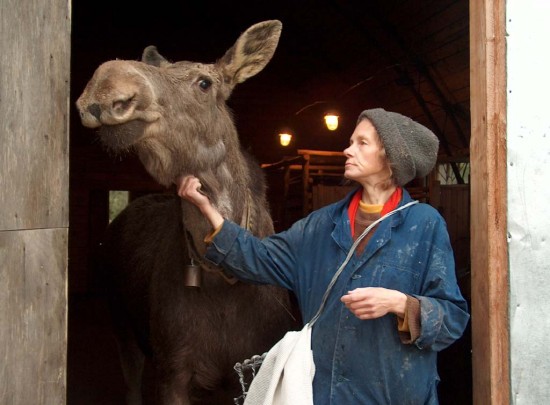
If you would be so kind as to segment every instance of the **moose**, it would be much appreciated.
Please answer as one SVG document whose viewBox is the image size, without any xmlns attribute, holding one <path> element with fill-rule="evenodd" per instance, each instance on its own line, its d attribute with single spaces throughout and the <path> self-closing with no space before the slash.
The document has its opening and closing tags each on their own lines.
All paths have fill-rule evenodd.
<svg viewBox="0 0 550 405">
<path fill-rule="evenodd" d="M 288 331 L 298 326 L 292 314 L 289 291 L 276 287 L 241 283 L 201 259 L 206 249 L 204 238 L 211 230 L 196 208 L 173 193 L 150 194 L 135 200 L 108 226 L 101 248 L 100 262 L 109 286 L 108 290 L 129 404 L 229 404 L 242 392 L 233 365 L 268 350 Z M 99 66 L 76 103 L 83 126 L 97 130 L 101 143 L 110 151 L 136 153 L 146 170 L 159 183 L 168 188 L 182 176 L 192 173 L 201 180 L 205 192 L 225 217 L 245 226 L 255 235 L 263 237 L 273 233 L 262 170 L 252 157 L 242 149 L 227 101 L 236 85 L 259 73 L 271 59 L 279 42 L 282 25 L 277 19 L 255 24 L 242 33 L 232 47 L 215 63 L 208 64 L 188 61 L 168 62 L 153 45 L 144 49 L 141 61 L 111 60 Z"/>
</svg>

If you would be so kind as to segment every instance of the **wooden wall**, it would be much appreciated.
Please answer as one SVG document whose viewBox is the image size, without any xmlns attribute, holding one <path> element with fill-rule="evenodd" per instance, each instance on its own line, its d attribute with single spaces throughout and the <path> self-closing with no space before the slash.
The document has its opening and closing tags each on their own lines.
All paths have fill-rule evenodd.
<svg viewBox="0 0 550 405">
<path fill-rule="evenodd" d="M 457 275 L 462 292 L 469 300 L 470 296 L 470 184 L 462 185 L 442 185 L 440 188 L 440 203 L 438 209 L 445 219 L 455 257 L 455 263 Z"/>
<path fill-rule="evenodd" d="M 12 405 L 45 404 L 64 404 L 66 395 L 67 290 L 68 189 L 69 185 L 68 124 L 69 75 L 70 65 L 70 5 L 68 0 L 56 0 L 45 2 L 38 0 L 3 0 L 0 4 L 0 134 L 0 311 L 0 403 Z"/>
</svg>

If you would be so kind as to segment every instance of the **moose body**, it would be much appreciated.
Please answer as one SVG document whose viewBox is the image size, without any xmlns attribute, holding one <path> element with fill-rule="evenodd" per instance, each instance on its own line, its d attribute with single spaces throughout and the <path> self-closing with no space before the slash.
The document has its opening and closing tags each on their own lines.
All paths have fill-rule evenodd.
<svg viewBox="0 0 550 405">
<path fill-rule="evenodd" d="M 195 207 L 172 194 L 145 196 L 134 201 L 109 225 L 102 246 L 100 261 L 106 276 L 124 376 L 128 387 L 127 400 L 128 404 L 228 404 L 241 393 L 233 367 L 235 363 L 266 351 L 289 330 L 297 326 L 289 311 L 290 303 L 288 291 L 277 287 L 252 285 L 231 280 L 218 269 L 200 261 L 206 248 L 204 237 L 212 230 Z M 152 47 L 145 48 L 141 61 L 109 61 L 99 66 L 77 102 L 83 125 L 97 129 L 102 142 L 115 152 L 130 151 L 136 152 L 147 171 L 160 183 L 168 187 L 183 175 L 192 174 L 200 178 L 205 192 L 225 217 L 245 226 L 254 234 L 261 237 L 272 234 L 273 228 L 266 201 L 264 178 L 259 166 L 242 151 L 235 126 L 226 102 L 235 86 L 262 70 L 272 57 L 280 37 L 281 23 L 274 20 L 255 24 L 243 33 L 223 57 L 213 64 L 181 61 L 171 64 Z M 200 288 L 186 287 L 185 268 L 192 263 L 201 266 L 202 278 Z"/>
</svg>

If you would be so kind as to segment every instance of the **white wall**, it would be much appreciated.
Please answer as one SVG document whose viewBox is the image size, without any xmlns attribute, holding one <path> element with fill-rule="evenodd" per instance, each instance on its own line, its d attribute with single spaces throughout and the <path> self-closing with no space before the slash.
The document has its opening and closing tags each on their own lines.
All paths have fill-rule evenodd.
<svg viewBox="0 0 550 405">
<path fill-rule="evenodd" d="M 510 275 L 511 395 L 512 403 L 529 405 L 550 403 L 550 180 L 550 0 L 507 0 L 507 91 L 508 95 L 507 118 L 508 124 L 507 135 L 508 228 Z"/>
</svg>

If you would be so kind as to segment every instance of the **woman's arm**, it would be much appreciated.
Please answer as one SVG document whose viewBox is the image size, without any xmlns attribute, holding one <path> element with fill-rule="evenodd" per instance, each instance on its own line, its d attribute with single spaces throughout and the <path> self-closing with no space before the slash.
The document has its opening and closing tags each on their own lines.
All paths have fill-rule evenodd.
<svg viewBox="0 0 550 405">
<path fill-rule="evenodd" d="M 208 197 L 200 191 L 201 184 L 199 179 L 194 176 L 181 176 L 176 182 L 178 195 L 195 205 L 210 223 L 215 231 L 208 247 L 205 258 L 212 263 L 220 266 L 242 280 L 255 283 L 279 285 L 289 289 L 293 289 L 293 279 L 292 270 L 296 267 L 293 246 L 298 244 L 290 242 L 281 234 L 265 238 L 261 240 L 230 220 L 225 220 L 218 210 L 212 205 Z M 288 235 L 287 231 L 284 235 Z"/>
<path fill-rule="evenodd" d="M 378 287 L 366 287 L 364 288 L 358 288 L 341 297 L 341 300 L 352 313 L 357 317 L 362 320 L 379 318 L 389 313 L 395 313 L 399 318 L 404 318 L 405 314 L 407 300 L 407 296 L 400 291 Z"/>
<path fill-rule="evenodd" d="M 194 176 L 191 175 L 187 176 L 181 176 L 176 180 L 177 192 L 180 197 L 185 199 L 197 206 L 201 212 L 210 223 L 214 229 L 218 229 L 223 224 L 224 219 L 217 209 L 212 205 L 208 197 L 200 191 L 201 185 L 200 180 Z"/>
<path fill-rule="evenodd" d="M 439 351 L 447 347 L 462 336 L 469 320 L 468 306 L 460 291 L 455 274 L 454 257 L 444 220 L 440 218 L 436 223 L 432 233 L 432 239 L 427 242 L 430 246 L 427 265 L 424 275 L 420 294 L 412 295 L 420 301 L 421 325 L 421 334 L 414 344 L 420 348 L 429 348 L 435 351 Z"/>
</svg>

